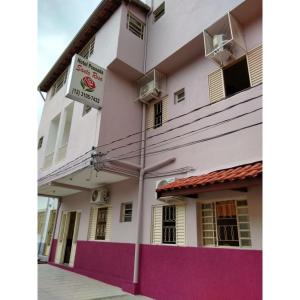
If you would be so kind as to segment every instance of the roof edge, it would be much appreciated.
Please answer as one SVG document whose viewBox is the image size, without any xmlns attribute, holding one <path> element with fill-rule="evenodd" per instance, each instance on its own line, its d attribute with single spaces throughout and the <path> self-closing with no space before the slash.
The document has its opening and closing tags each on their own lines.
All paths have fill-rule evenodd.
<svg viewBox="0 0 300 300">
<path fill-rule="evenodd" d="M 59 73 L 59 71 L 63 71 L 60 65 L 67 65 L 66 61 L 71 60 L 70 55 L 73 56 L 74 49 L 78 44 L 80 48 L 84 40 L 88 41 L 102 26 L 104 24 L 123 2 L 128 3 L 133 3 L 142 9 L 149 11 L 151 8 L 140 0 L 103 0 L 95 9 L 85 22 L 81 27 L 75 36 L 55 62 L 39 84 L 36 90 L 43 92 L 48 92 L 48 91 L 55 80 L 51 79 L 51 77 L 55 77 L 55 73 Z M 93 23 L 99 18 L 99 13 L 108 14 L 103 16 L 104 22 L 99 28 L 93 27 Z M 92 26 L 92 32 L 89 37 L 86 33 Z M 112 6 L 112 10 L 110 10 L 110 6 Z"/>
</svg>

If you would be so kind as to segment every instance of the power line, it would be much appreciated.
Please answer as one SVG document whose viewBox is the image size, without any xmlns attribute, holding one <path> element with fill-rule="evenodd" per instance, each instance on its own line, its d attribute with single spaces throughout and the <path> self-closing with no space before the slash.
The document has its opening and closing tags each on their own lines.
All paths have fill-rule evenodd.
<svg viewBox="0 0 300 300">
<path fill-rule="evenodd" d="M 209 114 L 196 119 L 190 122 L 179 125 L 163 132 L 158 133 L 147 138 L 148 139 L 173 131 L 176 129 L 181 128 L 194 123 L 203 119 L 233 108 L 241 104 L 243 104 L 258 98 L 263 95 L 258 95 L 227 107 L 223 109 Z M 140 130 L 140 132 L 132 134 L 128 136 L 118 140 L 113 141 L 107 144 L 101 145 L 97 147 L 93 147 L 92 149 L 87 151 L 66 164 L 62 166 L 50 173 L 39 179 L 39 181 L 42 181 L 50 176 L 55 175 L 62 174 L 57 172 L 61 170 L 63 172 L 83 162 L 82 161 L 70 167 L 65 169 L 65 167 L 76 161 L 80 158 L 92 151 L 102 146 L 109 145 L 117 141 L 122 140 L 139 133 L 144 132 Z M 211 106 L 211 103 L 210 103 L 183 114 L 167 120 L 163 124 L 187 115 L 194 112 L 209 106 Z M 125 145 L 114 148 L 108 151 L 106 155 L 111 152 L 116 150 L 122 148 L 141 142 L 143 140 L 139 140 Z M 205 128 L 207 128 L 218 125 L 218 123 L 216 124 L 210 125 L 203 128 L 199 129 L 186 133 L 181 136 L 195 132 Z M 137 150 L 131 151 L 122 155 L 126 155 L 134 152 L 142 150 L 137 148 Z M 219 122 L 221 124 L 228 121 L 226 120 Z M 147 146 L 150 147 L 156 145 L 157 143 Z M 165 142 L 169 139 L 162 141 L 158 144 Z M 148 127 L 145 131 L 152 128 L 153 127 Z M 181 137 L 179 136 L 172 138 L 169 140 L 176 138 Z M 91 158 L 90 157 L 83 160 L 84 161 Z M 229 122 L 232 119 L 228 119 Z M 242 116 L 246 114 L 240 115 Z"/>
<path fill-rule="evenodd" d="M 258 111 L 262 109 L 263 108 L 258 108 L 251 111 L 238 115 L 228 119 L 223 120 L 219 122 L 213 124 L 207 125 L 203 127 L 195 129 L 196 130 L 189 131 L 180 135 L 163 140 L 156 143 L 151 144 L 145 147 L 146 151 L 147 150 L 162 146 L 161 144 L 187 135 L 196 133 L 196 132 L 209 129 L 223 124 L 240 118 Z M 145 148 L 140 148 L 117 156 L 114 158 L 119 158 L 135 152 L 143 150 Z M 148 154 L 149 153 L 145 154 L 148 155 Z M 157 147 L 152 147 L 155 146 Z"/>
<path fill-rule="evenodd" d="M 260 122 L 250 125 L 231 131 L 221 134 L 211 137 L 183 144 L 167 148 L 156 151 L 151 152 L 147 153 L 147 156 L 152 155 L 154 155 L 162 152 L 169 151 L 192 145 L 203 142 L 208 141 L 225 136 L 231 134 L 247 129 L 257 126 L 262 124 L 262 122 Z M 122 157 L 122 158 L 117 157 L 111 158 L 102 162 L 108 162 L 113 161 L 117 159 L 120 160 L 137 157 L 137 155 L 133 155 L 135 156 Z"/>
<path fill-rule="evenodd" d="M 250 98 L 248 99 L 233 105 L 227 107 L 223 109 L 209 114 L 198 118 L 194 120 L 177 126 L 169 129 L 163 132 L 158 133 L 149 137 L 147 137 L 147 140 L 151 139 L 157 136 L 163 135 L 163 134 L 171 132 L 175 130 L 175 129 L 182 128 L 204 119 L 206 118 L 217 114 L 233 108 L 239 105 L 244 104 L 250 101 L 252 101 L 256 99 L 261 96 L 257 96 L 257 97 Z M 134 145 L 134 144 L 142 142 L 144 140 L 139 140 L 134 142 L 128 143 L 128 144 L 113 148 L 105 153 L 106 155 L 111 152 L 125 147 Z"/>
<path fill-rule="evenodd" d="M 162 125 L 164 124 L 172 121 L 190 114 L 197 111 L 201 110 L 212 105 L 212 103 L 208 103 L 208 104 L 201 106 L 188 112 L 169 119 L 161 123 Z M 123 140 L 136 135 L 139 134 L 140 134 L 151 129 L 153 129 L 153 127 L 149 127 L 144 130 L 145 131 L 140 131 L 133 133 L 121 138 L 117 139 L 105 144 L 99 145 L 95 148 L 97 149 L 101 147 L 107 146 L 119 141 Z M 262 96 L 262 94 L 248 99 L 245 101 L 250 101 L 253 99 L 254 99 L 258 98 Z M 228 98 L 226 98 L 219 101 L 217 102 L 219 103 L 225 100 L 228 100 Z M 243 92 L 245 92 L 244 90 Z"/>
<path fill-rule="evenodd" d="M 157 147 L 158 144 L 158 146 L 162 146 L 161 144 L 184 136 L 193 134 L 199 131 L 206 130 L 208 129 L 231 121 L 261 110 L 261 108 L 258 108 L 253 110 L 233 117 L 228 119 L 223 120 L 219 122 L 202 127 L 182 134 L 175 137 L 169 138 L 150 145 L 146 146 L 146 149 L 152 149 Z M 65 168 L 63 169 L 62 168 L 67 166 L 69 164 L 65 164 L 67 165 L 61 167 L 60 169 L 62 169 L 59 173 L 59 169 L 58 169 L 40 179 L 39 181 L 42 181 L 52 176 L 59 175 L 70 169 L 71 169 L 77 165 L 91 158 L 87 158 L 82 161 L 76 164 L 69 167 L 70 168 Z M 125 159 L 128 154 L 134 153 L 138 151 L 140 151 L 144 148 L 139 148 L 139 149 L 131 151 L 115 157 L 114 160 L 117 159 Z M 104 160 L 104 162 L 108 161 L 113 158 L 109 158 L 108 160 Z M 139 156 L 139 154 L 134 156 L 135 157 Z M 171 142 L 167 143 L 168 144 Z M 165 143 L 164 146 L 166 145 Z"/>
</svg>

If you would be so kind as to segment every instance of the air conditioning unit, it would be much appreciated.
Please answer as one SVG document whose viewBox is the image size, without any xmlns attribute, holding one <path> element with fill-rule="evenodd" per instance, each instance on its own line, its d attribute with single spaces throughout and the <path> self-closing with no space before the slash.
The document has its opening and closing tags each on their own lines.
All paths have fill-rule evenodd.
<svg viewBox="0 0 300 300">
<path fill-rule="evenodd" d="M 223 46 L 230 40 L 226 39 L 226 38 L 225 34 L 217 34 L 213 36 L 213 49 L 216 53 L 216 51 L 220 52 L 218 51 L 223 51 L 224 49 L 224 47 Z"/>
<path fill-rule="evenodd" d="M 138 100 L 143 101 L 141 102 L 147 103 L 151 101 L 153 99 L 157 99 L 166 95 L 166 76 L 160 72 L 154 69 L 142 77 L 137 81 L 138 89 L 138 96 L 139 94 Z"/>
<path fill-rule="evenodd" d="M 110 199 L 109 192 L 107 188 L 100 188 L 102 189 L 95 190 L 92 192 L 91 201 L 89 201 L 93 204 L 101 205 L 106 204 L 108 204 Z"/>
<path fill-rule="evenodd" d="M 242 28 L 237 20 L 229 13 L 228 13 L 205 29 L 203 36 L 204 38 L 205 56 L 211 59 L 220 66 L 223 67 L 227 65 L 231 62 L 237 59 L 246 53 L 246 45 L 243 37 L 243 33 Z"/>
<path fill-rule="evenodd" d="M 148 100 L 146 99 L 150 98 L 155 98 L 159 96 L 159 90 L 155 87 L 155 83 L 154 80 L 153 80 L 144 85 L 140 88 L 140 99 Z"/>
</svg>

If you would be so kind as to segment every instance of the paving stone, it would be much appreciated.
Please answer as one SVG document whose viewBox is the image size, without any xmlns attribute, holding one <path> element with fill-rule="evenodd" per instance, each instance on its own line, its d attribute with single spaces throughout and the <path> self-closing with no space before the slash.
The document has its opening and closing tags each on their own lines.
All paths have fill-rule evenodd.
<svg viewBox="0 0 300 300">
<path fill-rule="evenodd" d="M 123 291 L 118 287 L 113 286 L 87 277 L 46 264 L 38 264 L 38 300 L 98 300 L 102 299 L 123 300 L 145 300 L 151 299 L 143 296 L 133 296 Z"/>
</svg>

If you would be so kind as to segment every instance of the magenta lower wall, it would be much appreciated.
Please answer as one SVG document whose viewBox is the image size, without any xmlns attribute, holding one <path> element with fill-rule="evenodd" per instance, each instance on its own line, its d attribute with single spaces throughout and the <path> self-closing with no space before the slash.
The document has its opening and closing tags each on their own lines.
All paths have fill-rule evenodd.
<svg viewBox="0 0 300 300">
<path fill-rule="evenodd" d="M 142 245 L 140 256 L 140 283 L 137 288 L 132 282 L 134 257 L 134 244 L 82 241 L 78 240 L 74 268 L 63 268 L 111 284 L 118 286 L 127 291 L 133 293 L 137 292 L 157 300 L 195 299 L 210 300 L 262 300 L 262 251 L 254 250 L 223 249 L 196 247 L 159 246 L 149 245 Z M 53 263 L 57 241 L 54 239 L 49 261 Z"/>
<path fill-rule="evenodd" d="M 140 282 L 139 288 L 142 295 L 146 295 L 155 299 L 173 300 L 178 299 L 230 300 L 260 300 L 262 297 L 262 252 L 254 250 L 246 250 L 224 249 L 193 247 L 183 247 L 161 246 L 143 245 L 141 249 Z"/>
<path fill-rule="evenodd" d="M 125 290 L 129 291 L 133 291 L 133 286 L 132 282 L 134 258 L 134 244 L 104 242 L 96 241 L 77 241 L 77 244 L 74 268 L 64 267 L 63 268 L 89 277 L 114 285 L 119 286 Z M 53 263 L 54 261 L 57 240 L 54 241 L 49 262 Z"/>
<path fill-rule="evenodd" d="M 50 252 L 48 261 L 50 262 L 54 262 L 55 258 L 56 249 L 57 243 L 57 239 L 53 239 L 52 242 L 51 246 L 51 250 Z"/>
</svg>

